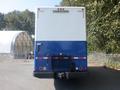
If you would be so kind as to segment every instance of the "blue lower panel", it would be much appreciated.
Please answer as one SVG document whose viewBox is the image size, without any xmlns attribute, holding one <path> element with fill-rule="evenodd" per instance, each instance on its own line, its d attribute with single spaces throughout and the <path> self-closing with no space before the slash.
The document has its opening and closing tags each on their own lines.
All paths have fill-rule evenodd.
<svg viewBox="0 0 120 90">
<path fill-rule="evenodd" d="M 80 69 L 85 69 L 86 71 L 87 67 L 87 58 L 82 60 L 83 59 L 75 60 L 72 59 L 68 60 L 55 60 L 51 58 L 47 59 L 49 60 L 45 60 L 41 58 L 38 57 L 49 57 L 58 56 L 58 57 L 62 54 L 63 58 L 64 56 L 73 57 L 87 57 L 87 42 L 85 41 L 38 41 L 34 43 L 36 44 L 35 47 L 35 71 L 41 71 L 41 69 L 46 69 L 42 71 L 46 71 L 51 72 L 49 71 L 58 72 L 71 71 L 77 68 Z"/>
</svg>

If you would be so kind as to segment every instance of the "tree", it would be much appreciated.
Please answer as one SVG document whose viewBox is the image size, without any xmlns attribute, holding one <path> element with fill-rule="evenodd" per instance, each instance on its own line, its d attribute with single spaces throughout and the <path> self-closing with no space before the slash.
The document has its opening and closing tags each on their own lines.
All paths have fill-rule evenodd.
<svg viewBox="0 0 120 90">
<path fill-rule="evenodd" d="M 34 34 L 35 24 L 35 14 L 34 13 L 27 10 L 26 10 L 20 14 L 19 20 L 22 26 L 22 30 L 23 29 L 27 31 L 31 34 Z"/>
<path fill-rule="evenodd" d="M 34 25 L 35 21 L 35 14 L 34 13 L 29 11 L 30 10 L 26 10 L 22 12 L 18 11 L 14 11 L 9 13 L 4 16 L 6 24 L 5 28 L 9 30 L 24 30 L 28 32 L 30 34 L 34 34 L 34 30 L 35 26 L 34 27 L 35 23 Z"/>
<path fill-rule="evenodd" d="M 4 28 L 5 26 L 4 14 L 0 13 L 0 30 Z"/>
<path fill-rule="evenodd" d="M 18 30 L 20 28 L 17 26 L 20 26 L 19 20 L 19 16 L 20 12 L 18 11 L 14 11 L 12 12 L 11 12 L 7 14 L 6 14 L 4 18 L 5 18 L 6 26 L 5 28 L 9 30 Z"/>
</svg>

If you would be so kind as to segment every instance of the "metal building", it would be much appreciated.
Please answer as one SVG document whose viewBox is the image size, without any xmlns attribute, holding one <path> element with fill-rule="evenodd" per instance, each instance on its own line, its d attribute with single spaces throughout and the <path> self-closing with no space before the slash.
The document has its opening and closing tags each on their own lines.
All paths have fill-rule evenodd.
<svg viewBox="0 0 120 90">
<path fill-rule="evenodd" d="M 0 56 L 9 57 L 15 58 L 17 59 L 22 58 L 26 58 L 28 54 L 32 51 L 33 51 L 33 45 L 32 40 L 28 33 L 24 31 L 0 31 Z"/>
</svg>

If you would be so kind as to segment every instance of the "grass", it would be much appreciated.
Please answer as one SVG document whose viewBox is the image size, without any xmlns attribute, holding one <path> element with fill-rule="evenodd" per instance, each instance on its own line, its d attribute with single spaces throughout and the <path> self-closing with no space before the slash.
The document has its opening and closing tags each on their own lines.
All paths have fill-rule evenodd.
<svg viewBox="0 0 120 90">
<path fill-rule="evenodd" d="M 93 65 L 97 63 L 99 65 L 105 66 L 105 67 L 114 69 L 119 70 L 120 70 L 120 54 L 112 54 L 98 53 L 92 53 L 88 55 L 88 60 L 89 64 L 92 64 Z"/>
<path fill-rule="evenodd" d="M 106 67 L 118 70 L 120 70 L 120 61 L 116 60 L 118 61 L 112 60 L 108 60 L 105 64 Z"/>
</svg>

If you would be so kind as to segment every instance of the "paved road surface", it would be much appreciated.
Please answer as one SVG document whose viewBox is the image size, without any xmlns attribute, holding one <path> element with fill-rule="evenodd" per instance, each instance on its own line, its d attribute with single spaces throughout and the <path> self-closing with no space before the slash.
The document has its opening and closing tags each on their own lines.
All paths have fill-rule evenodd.
<svg viewBox="0 0 120 90">
<path fill-rule="evenodd" d="M 46 79 L 42 79 L 36 78 L 32 76 L 33 67 L 33 63 L 31 62 L 1 62 L 0 65 L 0 90 L 120 90 L 120 71 L 118 71 L 107 69 L 100 67 L 89 67 L 89 71 L 87 76 L 81 76 L 81 78 L 72 80 L 62 80 Z"/>
</svg>

